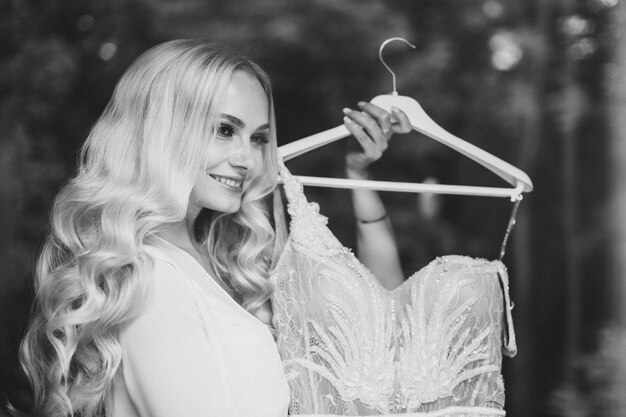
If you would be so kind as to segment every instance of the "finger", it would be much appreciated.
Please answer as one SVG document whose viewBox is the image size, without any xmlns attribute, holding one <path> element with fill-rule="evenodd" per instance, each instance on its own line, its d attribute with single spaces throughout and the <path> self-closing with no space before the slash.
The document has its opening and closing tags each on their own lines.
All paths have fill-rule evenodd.
<svg viewBox="0 0 626 417">
<path fill-rule="evenodd" d="M 355 137 L 364 149 L 371 147 L 375 145 L 368 134 L 365 132 L 364 128 L 348 116 L 346 115 L 343 119 L 345 125 L 353 136 Z M 344 109 L 344 113 L 346 113 L 346 109 Z"/>
<path fill-rule="evenodd" d="M 351 110 L 346 108 L 343 113 L 355 123 L 360 126 L 362 130 L 366 133 L 374 144 L 382 150 L 380 151 L 387 149 L 387 137 L 383 133 L 381 128 L 376 120 L 368 114 L 363 112 Z"/>
<path fill-rule="evenodd" d="M 392 125 L 392 130 L 396 133 L 407 133 L 411 131 L 412 127 L 407 115 L 401 110 L 393 106 L 391 109 L 392 114 L 392 118 L 394 122 Z"/>
<path fill-rule="evenodd" d="M 366 158 L 372 160 L 372 161 L 378 159 L 382 153 L 382 152 L 377 145 L 371 138 L 364 128 L 349 117 L 345 115 L 344 119 L 344 123 L 350 132 L 356 139 L 359 143 L 361 147 Z"/>
<path fill-rule="evenodd" d="M 362 111 L 375 119 L 380 127 L 383 133 L 387 136 L 391 131 L 392 122 L 390 113 L 384 110 L 378 106 L 371 103 L 359 102 L 358 105 Z"/>
</svg>

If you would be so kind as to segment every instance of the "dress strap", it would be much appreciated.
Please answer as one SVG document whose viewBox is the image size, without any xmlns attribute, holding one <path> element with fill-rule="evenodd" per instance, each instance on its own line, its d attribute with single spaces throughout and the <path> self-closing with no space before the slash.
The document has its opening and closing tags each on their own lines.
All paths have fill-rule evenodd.
<svg viewBox="0 0 626 417">
<path fill-rule="evenodd" d="M 273 214 L 275 233 L 275 238 L 271 261 L 271 266 L 273 267 L 277 264 L 285 245 L 289 235 L 288 225 L 285 216 L 283 199 L 282 197 L 280 188 L 276 187 L 273 192 L 272 208 Z"/>
<path fill-rule="evenodd" d="M 304 193 L 304 187 L 297 177 L 291 174 L 279 157 L 280 177 L 287 201 L 287 212 L 290 216 L 289 225 L 289 238 L 294 245 L 299 246 L 302 250 L 309 251 L 318 255 L 332 256 L 338 253 L 344 248 L 327 227 L 328 219 L 320 213 L 320 208 L 318 203 L 308 201 Z M 278 199 L 275 194 L 275 201 Z"/>
<path fill-rule="evenodd" d="M 503 353 L 510 357 L 514 357 L 517 352 L 516 336 L 514 330 L 512 314 L 513 304 L 510 297 L 508 273 L 506 267 L 500 262 L 498 262 L 498 268 L 497 268 L 500 286 L 502 291 L 504 307 L 503 305 L 505 322 L 504 321 L 502 330 L 503 336 Z"/>
<path fill-rule="evenodd" d="M 506 252 L 506 246 L 511 232 L 513 228 L 516 223 L 516 218 L 519 206 L 523 198 L 521 194 L 513 198 L 515 201 L 512 210 L 507 226 L 502 244 L 500 250 L 499 260 L 502 260 Z"/>
<path fill-rule="evenodd" d="M 287 211 L 291 217 L 291 225 L 296 220 L 310 221 L 316 218 L 322 218 L 321 223 L 326 223 L 325 217 L 320 215 L 319 210 L 319 206 L 317 203 L 308 201 L 304 193 L 304 189 L 303 185 L 296 176 L 292 175 L 279 157 L 279 177 L 282 183 L 287 202 Z"/>
<path fill-rule="evenodd" d="M 279 178 L 283 185 L 285 193 L 289 206 L 294 206 L 307 203 L 306 199 L 304 195 L 303 186 L 297 178 L 293 176 L 279 156 Z"/>
</svg>

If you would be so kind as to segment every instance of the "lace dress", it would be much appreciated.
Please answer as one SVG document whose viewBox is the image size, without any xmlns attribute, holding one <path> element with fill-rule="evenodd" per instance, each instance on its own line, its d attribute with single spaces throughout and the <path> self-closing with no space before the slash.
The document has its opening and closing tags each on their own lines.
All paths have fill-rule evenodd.
<svg viewBox="0 0 626 417">
<path fill-rule="evenodd" d="M 319 213 L 318 205 L 307 201 L 300 183 L 283 165 L 281 172 L 291 218 L 288 239 L 272 273 L 277 289 L 272 300 L 278 345 L 291 393 L 290 415 L 382 415 L 401 414 L 413 416 L 504 416 L 504 386 L 501 372 L 502 352 L 512 357 L 517 350 L 513 331 L 506 268 L 501 262 L 454 255 L 438 258 L 411 276 L 399 287 L 391 291 L 385 289 L 349 249 L 343 246 L 327 227 L 327 219 Z"/>
</svg>

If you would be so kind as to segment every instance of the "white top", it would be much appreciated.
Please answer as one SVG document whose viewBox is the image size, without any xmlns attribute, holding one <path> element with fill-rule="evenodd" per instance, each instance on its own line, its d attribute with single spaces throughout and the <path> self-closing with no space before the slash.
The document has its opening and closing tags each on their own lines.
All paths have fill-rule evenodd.
<svg viewBox="0 0 626 417">
<path fill-rule="evenodd" d="M 286 416 L 289 402 L 289 393 L 279 355 L 273 338 L 267 327 L 244 309 L 224 291 L 197 261 L 184 251 L 159 238 L 160 247 L 149 247 L 149 253 L 154 259 L 154 269 L 150 277 L 153 282 L 153 295 L 143 313 L 121 330 L 122 366 L 114 383 L 111 417 L 141 417 L 262 416 L 267 417 Z"/>
</svg>

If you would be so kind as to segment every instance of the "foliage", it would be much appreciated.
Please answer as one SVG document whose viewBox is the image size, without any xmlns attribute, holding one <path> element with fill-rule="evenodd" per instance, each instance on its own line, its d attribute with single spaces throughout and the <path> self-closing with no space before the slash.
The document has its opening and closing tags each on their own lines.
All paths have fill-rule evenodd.
<svg viewBox="0 0 626 417">
<path fill-rule="evenodd" d="M 554 410 L 559 416 L 570 417 L 609 417 L 626 415 L 626 400 L 623 395 L 626 391 L 626 328 L 615 325 L 604 328 L 600 334 L 599 346 L 596 352 L 582 356 L 577 361 L 577 371 L 574 380 L 562 387 L 553 394 L 552 403 Z"/>
<path fill-rule="evenodd" d="M 609 313 L 601 308 L 608 286 L 603 267 L 610 231 L 601 226 L 607 199 L 607 142 L 603 70 L 610 67 L 611 52 L 617 41 L 607 20 L 619 0 L 384 0 L 220 0 L 8 0 L 0 1 L 0 233 L 0 326 L 6 334 L 0 337 L 0 389 L 16 400 L 21 394 L 15 352 L 26 322 L 31 293 L 32 264 L 47 228 L 47 213 L 57 189 L 73 172 L 77 149 L 105 105 L 119 76 L 139 53 L 161 41 L 183 37 L 209 37 L 244 47 L 269 73 L 274 83 L 280 143 L 284 143 L 340 124 L 341 108 L 390 90 L 392 80 L 377 58 L 378 45 L 388 37 L 403 36 L 417 45 L 416 51 L 394 43 L 385 50 L 385 59 L 397 73 L 399 93 L 417 98 L 432 118 L 449 131 L 524 169 L 534 181 L 537 189 L 523 202 L 507 259 L 510 266 L 520 353 L 509 369 L 509 416 L 544 414 L 549 393 L 560 380 L 567 364 L 561 360 L 566 347 L 565 306 L 587 295 L 595 310 L 578 316 L 588 327 Z M 384 195 L 398 236 L 406 271 L 414 270 L 435 256 L 451 252 L 493 258 L 497 255 L 511 206 L 508 201 L 438 196 Z M 387 157 L 375 166 L 377 178 L 500 186 L 494 176 L 438 144 L 416 136 L 394 138 Z M 348 247 L 354 243 L 351 211 L 347 192 L 312 188 L 306 191 L 311 199 L 319 201 L 335 232 Z M 294 161 L 290 166 L 295 173 L 314 175 L 342 175 L 343 144 L 337 143 Z M 572 297 L 563 290 L 572 286 L 573 271 L 593 271 L 595 279 L 584 283 Z"/>
</svg>

